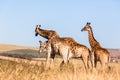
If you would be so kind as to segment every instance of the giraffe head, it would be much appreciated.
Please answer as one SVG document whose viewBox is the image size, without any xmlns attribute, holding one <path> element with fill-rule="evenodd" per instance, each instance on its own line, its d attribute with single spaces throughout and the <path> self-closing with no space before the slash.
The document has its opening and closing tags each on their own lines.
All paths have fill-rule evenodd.
<svg viewBox="0 0 120 80">
<path fill-rule="evenodd" d="M 80 30 L 83 31 L 87 31 L 91 29 L 91 28 L 90 24 L 92 23 L 87 22 L 85 26 Z"/>
<path fill-rule="evenodd" d="M 38 32 L 36 32 L 40 29 L 41 25 L 36 25 L 35 34 L 35 36 L 38 36 Z"/>
<path fill-rule="evenodd" d="M 47 41 L 45 42 L 39 41 L 40 45 L 38 53 L 39 53 L 39 54 L 44 52 L 45 50 L 46 52 Z"/>
</svg>

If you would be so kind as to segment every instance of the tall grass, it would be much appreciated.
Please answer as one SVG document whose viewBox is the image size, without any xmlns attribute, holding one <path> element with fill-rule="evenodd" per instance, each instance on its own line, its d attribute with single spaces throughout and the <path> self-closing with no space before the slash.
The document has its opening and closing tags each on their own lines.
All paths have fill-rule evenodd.
<svg viewBox="0 0 120 80">
<path fill-rule="evenodd" d="M 86 72 L 86 69 L 85 71 L 84 66 L 81 60 L 75 59 L 71 59 L 69 64 L 68 65 L 64 65 L 60 66 L 60 64 L 62 61 L 62 59 L 58 58 L 56 58 L 54 62 L 54 67 L 53 65 L 52 69 L 48 70 L 44 70 L 44 65 L 39 66 L 37 65 L 32 65 L 25 63 L 18 63 L 9 61 L 1 60 L 0 61 L 0 80 L 120 80 L 120 64 L 118 63 L 110 63 L 111 69 L 109 70 L 107 69 L 103 71 L 102 69 L 101 71 L 101 66 L 99 63 L 97 69 L 95 70 L 91 70 L 91 69 Z"/>
</svg>

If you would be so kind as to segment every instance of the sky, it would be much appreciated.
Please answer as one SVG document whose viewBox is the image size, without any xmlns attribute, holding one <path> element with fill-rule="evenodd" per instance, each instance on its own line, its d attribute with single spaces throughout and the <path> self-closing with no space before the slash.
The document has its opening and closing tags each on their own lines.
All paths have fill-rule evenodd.
<svg viewBox="0 0 120 80">
<path fill-rule="evenodd" d="M 87 46 L 90 47 L 88 39 L 88 35 L 87 31 L 85 32 L 81 32 L 81 30 L 85 25 L 87 22 L 91 22 L 91 26 L 93 30 L 95 39 L 100 43 L 102 47 L 107 48 L 120 48 L 120 0 L 0 0 L 0 43 L 9 44 L 19 45 L 24 46 L 39 46 L 39 40 L 46 41 L 46 39 L 40 36 L 36 37 L 35 34 L 35 25 L 39 25 L 43 26 L 40 28 L 48 30 L 53 30 L 57 31 L 60 36 L 63 37 L 71 37 L 73 38 L 79 43 Z"/>
</svg>

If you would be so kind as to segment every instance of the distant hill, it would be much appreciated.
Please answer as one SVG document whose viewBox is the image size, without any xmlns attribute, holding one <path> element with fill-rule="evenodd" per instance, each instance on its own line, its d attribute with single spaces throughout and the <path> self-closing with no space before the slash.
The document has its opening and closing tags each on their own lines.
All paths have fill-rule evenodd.
<svg viewBox="0 0 120 80">
<path fill-rule="evenodd" d="M 118 62 L 116 63 L 120 62 L 120 49 L 108 49 L 110 53 L 111 57 L 111 62 Z"/>
<path fill-rule="evenodd" d="M 108 49 L 112 57 L 115 57 L 120 56 L 120 49 Z"/>
<path fill-rule="evenodd" d="M 27 58 L 28 59 L 33 58 L 42 57 L 42 58 L 46 56 L 46 54 L 45 53 L 39 54 L 38 53 L 38 47 L 22 46 L 15 45 L 9 44 L 0 44 L 0 55 L 5 56 L 13 57 L 20 58 Z"/>
<path fill-rule="evenodd" d="M 0 44 L 0 52 L 10 51 L 14 50 L 25 49 L 30 49 L 37 50 L 39 48 L 35 47 L 23 46 L 14 45 L 10 44 Z"/>
</svg>

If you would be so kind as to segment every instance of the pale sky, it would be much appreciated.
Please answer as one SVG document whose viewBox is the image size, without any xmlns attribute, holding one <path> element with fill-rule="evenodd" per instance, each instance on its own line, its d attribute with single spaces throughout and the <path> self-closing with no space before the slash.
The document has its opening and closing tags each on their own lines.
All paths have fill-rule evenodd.
<svg viewBox="0 0 120 80">
<path fill-rule="evenodd" d="M 49 29 L 57 31 L 61 37 L 71 37 L 75 39 L 78 43 L 83 44 L 89 47 L 88 37 L 88 33 L 86 32 L 81 32 L 81 30 L 85 25 L 87 22 L 91 22 L 91 25 L 93 29 L 94 35 L 96 39 L 102 46 L 102 47 L 109 48 L 120 48 L 120 0 L 0 0 L 0 43 L 13 44 L 17 45 L 30 46 L 39 46 L 39 42 L 37 41 L 42 40 L 44 41 L 47 40 L 42 37 L 38 36 L 39 37 L 35 37 L 35 26 L 38 24 L 42 25 L 43 30 L 44 29 Z"/>
</svg>

